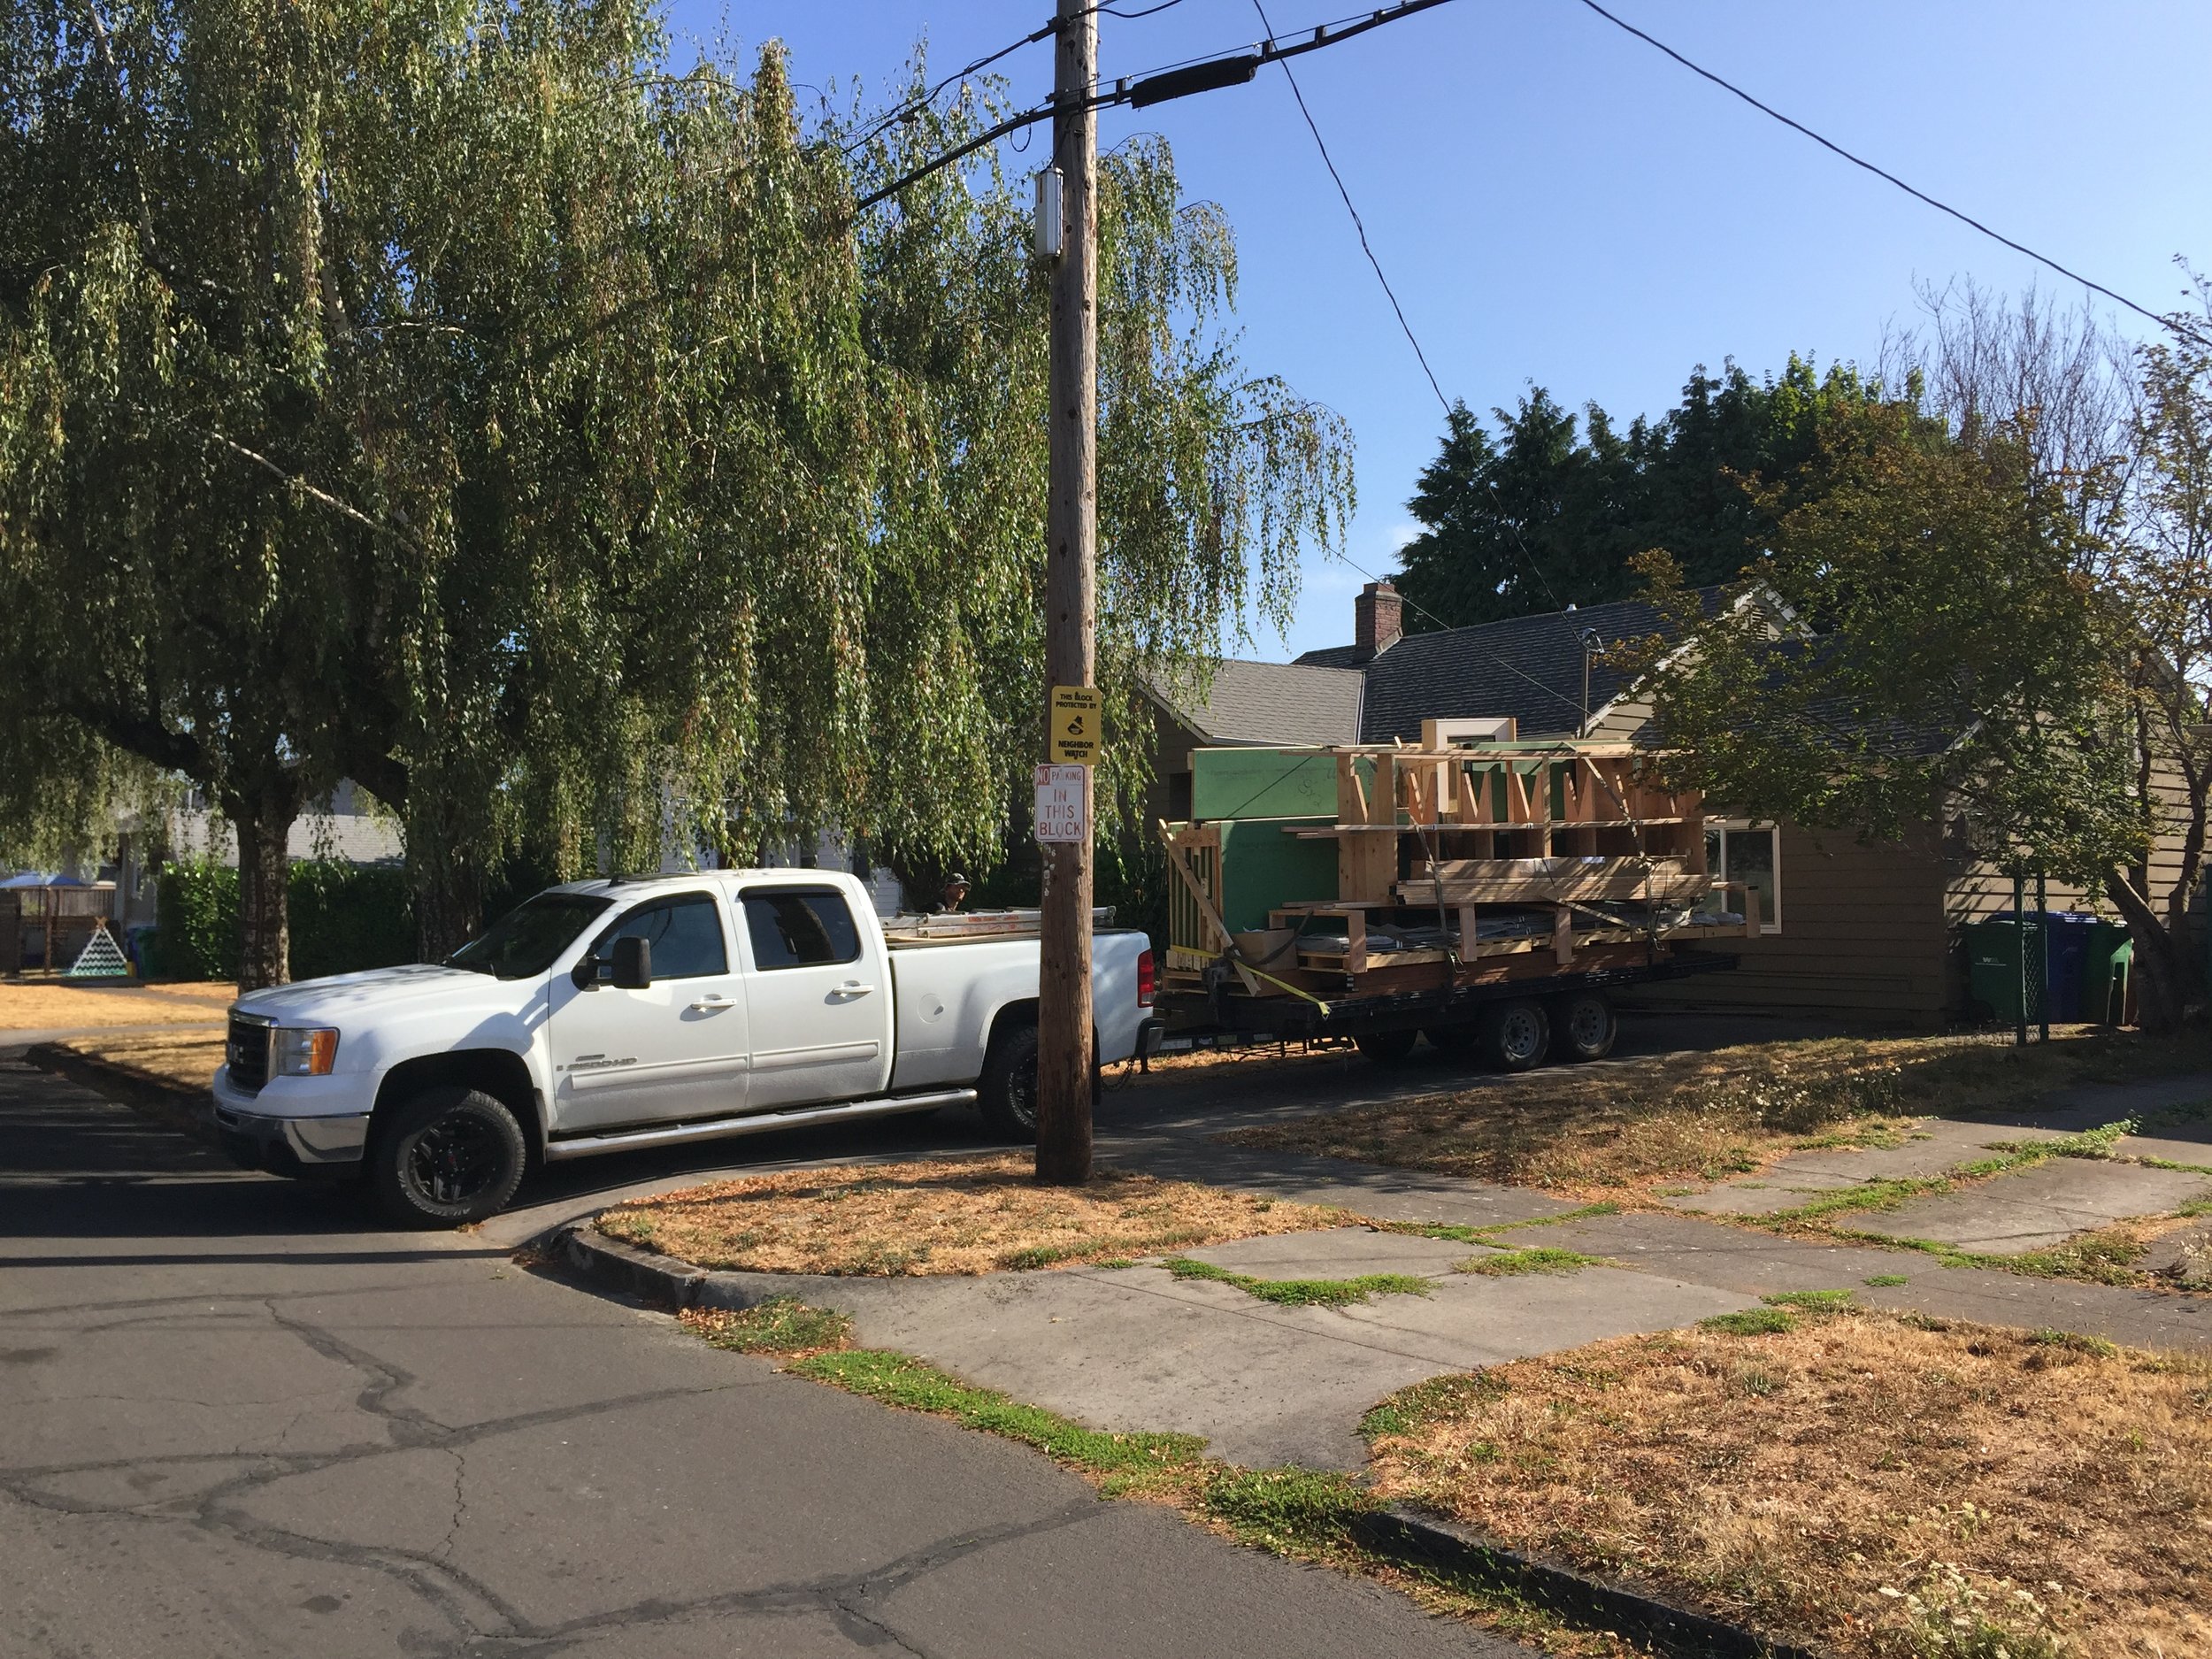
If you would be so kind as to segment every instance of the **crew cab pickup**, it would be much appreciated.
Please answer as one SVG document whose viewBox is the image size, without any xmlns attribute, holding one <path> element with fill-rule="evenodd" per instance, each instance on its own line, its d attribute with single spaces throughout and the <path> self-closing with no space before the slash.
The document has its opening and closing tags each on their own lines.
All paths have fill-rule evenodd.
<svg viewBox="0 0 2212 1659">
<path fill-rule="evenodd" d="M 927 926 L 887 931 L 854 877 L 814 870 L 765 869 L 577 882 L 541 892 L 442 964 L 389 968 L 287 985 L 242 995 L 230 1010 L 226 1061 L 213 1080 L 216 1127 L 234 1161 L 280 1174 L 364 1177 L 393 1219 L 414 1225 L 463 1225 L 507 1205 L 532 1163 L 975 1103 L 996 1132 L 1034 1139 L 1040 943 L 1033 927 L 934 934 Z M 1153 991 L 1152 955 L 1141 933 L 1100 931 L 1093 942 L 1094 1041 L 1101 1064 L 1133 1056 Z"/>
</svg>

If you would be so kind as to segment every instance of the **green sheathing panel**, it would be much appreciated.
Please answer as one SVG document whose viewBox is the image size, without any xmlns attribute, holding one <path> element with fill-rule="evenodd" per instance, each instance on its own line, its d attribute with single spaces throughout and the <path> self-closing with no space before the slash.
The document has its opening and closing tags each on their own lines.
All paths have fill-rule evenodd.
<svg viewBox="0 0 2212 1659">
<path fill-rule="evenodd" d="M 1330 839 L 1301 840 L 1284 833 L 1286 829 L 1333 823 L 1333 811 L 1327 816 L 1293 819 L 1227 821 L 1220 824 L 1225 890 L 1220 900 L 1223 919 L 1233 933 L 1264 928 L 1270 909 L 1297 901 L 1333 900 L 1338 891 L 1337 843 Z M 1332 763 L 1331 795 L 1333 807 L 1333 771 Z"/>
<path fill-rule="evenodd" d="M 1228 747 L 1193 749 L 1193 817 L 1198 820 L 1322 817 L 1333 823 L 1337 808 L 1335 757 L 1306 750 Z M 1362 762 L 1363 774 L 1371 777 L 1372 762 Z"/>
</svg>

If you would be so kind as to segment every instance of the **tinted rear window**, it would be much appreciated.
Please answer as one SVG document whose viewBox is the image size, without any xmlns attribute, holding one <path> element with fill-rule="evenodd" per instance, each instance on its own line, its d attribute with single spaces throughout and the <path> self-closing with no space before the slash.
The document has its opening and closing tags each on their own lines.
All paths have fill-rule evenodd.
<svg viewBox="0 0 2212 1659">
<path fill-rule="evenodd" d="M 746 894 L 743 903 L 756 966 L 763 970 L 852 962 L 861 955 L 859 933 L 843 895 L 830 889 L 776 889 Z"/>
</svg>

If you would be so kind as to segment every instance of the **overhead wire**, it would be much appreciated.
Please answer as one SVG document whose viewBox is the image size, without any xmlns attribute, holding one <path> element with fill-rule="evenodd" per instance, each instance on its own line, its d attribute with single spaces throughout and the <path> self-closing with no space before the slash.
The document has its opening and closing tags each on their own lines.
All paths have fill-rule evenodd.
<svg viewBox="0 0 2212 1659">
<path fill-rule="evenodd" d="M 1597 0 L 1579 0 L 1591 12 L 1770 118 L 1794 130 L 1839 157 L 1989 238 L 2174 333 L 2212 344 L 2212 338 L 2190 326 L 2154 311 L 2108 287 L 2086 277 L 2032 248 L 1999 232 L 1964 211 L 1925 192 L 1765 103 L 1750 93 L 1610 12 Z"/>
<path fill-rule="evenodd" d="M 1361 216 L 1304 97 L 1289 63 L 1278 60 L 1298 107 L 1353 224 L 1361 246 L 1432 390 L 1448 417 L 1451 406 L 1371 245 Z M 1260 0 L 1253 0 L 1254 8 L 1271 40 L 1275 29 Z"/>
<path fill-rule="evenodd" d="M 911 119 L 931 105 L 946 88 L 1001 60 L 1022 48 L 1052 36 L 1056 26 L 1049 22 L 1024 37 L 977 59 L 879 119 L 869 129 L 842 147 L 841 153 L 849 156 L 901 121 Z"/>
<path fill-rule="evenodd" d="M 1009 118 L 856 201 L 855 213 L 877 205 L 911 185 L 1015 131 L 1070 111 L 1101 108 L 1139 101 L 1134 95 L 1166 73 L 1199 64 L 1248 60 L 1252 68 L 1325 48 L 1447 3 L 1450 0 L 1400 0 L 1400 4 L 1316 27 L 1307 37 L 1286 44 L 1274 37 L 1243 49 L 1230 49 L 1194 58 L 1135 76 L 1118 77 L 1111 89 L 1063 102 L 1058 96 Z M 1033 39 L 1053 32 L 1049 26 Z"/>
<path fill-rule="evenodd" d="M 1448 417 L 1454 405 L 1446 395 L 1368 237 L 1364 224 L 1288 62 L 1281 62 L 1280 66 L 1311 136 L 1352 221 L 1362 249 L 1432 390 Z M 1510 520 L 1502 521 L 1532 574 L 1557 608 L 1565 609 L 1550 581 Z M 1254 8 L 1271 40 L 1276 32 L 1261 0 L 1253 0 Z"/>
</svg>

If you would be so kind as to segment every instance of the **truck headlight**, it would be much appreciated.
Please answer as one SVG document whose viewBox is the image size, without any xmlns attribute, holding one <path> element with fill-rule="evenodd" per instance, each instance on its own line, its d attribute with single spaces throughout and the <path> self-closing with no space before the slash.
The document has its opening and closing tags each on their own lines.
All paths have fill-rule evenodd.
<svg viewBox="0 0 2212 1659">
<path fill-rule="evenodd" d="M 280 1028 L 274 1034 L 274 1074 L 287 1076 L 324 1076 L 332 1072 L 341 1035 L 335 1028 Z"/>
</svg>

